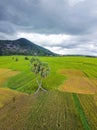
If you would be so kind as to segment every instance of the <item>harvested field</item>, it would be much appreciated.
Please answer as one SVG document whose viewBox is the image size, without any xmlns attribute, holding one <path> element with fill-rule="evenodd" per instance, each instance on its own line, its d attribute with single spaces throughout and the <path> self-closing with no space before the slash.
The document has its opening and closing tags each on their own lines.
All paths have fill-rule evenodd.
<svg viewBox="0 0 97 130">
<path fill-rule="evenodd" d="M 89 94 L 93 94 L 97 93 L 97 79 L 91 79 L 86 76 L 81 70 L 62 70 L 61 73 L 62 74 L 68 77 L 67 78 L 67 79 L 63 85 L 59 87 L 61 88 L 58 88 L 63 91 L 72 92 L 78 93 Z"/>
<path fill-rule="evenodd" d="M 15 101 L 11 100 L 8 101 L 4 107 L 0 109 L 0 130 L 22 130 L 24 129 L 27 118 L 27 115 L 31 106 L 31 104 L 30 106 L 31 100 L 33 105 L 33 101 L 32 99 L 33 97 L 30 98 L 28 95 L 24 94 L 18 93 L 18 95 L 15 95 L 14 93 L 15 99 Z M 30 103 L 29 102 L 30 100 Z"/>
<path fill-rule="evenodd" d="M 7 104 L 11 101 L 15 99 L 13 98 L 17 98 L 18 96 L 18 98 L 22 95 L 28 95 L 23 93 L 22 93 L 12 90 L 8 88 L 0 88 L 0 108 L 1 108 L 6 104 Z"/>
<path fill-rule="evenodd" d="M 73 95 L 68 93 L 64 93 L 56 91 L 52 91 L 45 93 L 41 92 L 36 95 L 23 95 L 16 99 L 15 103 L 14 104 L 11 100 L 3 109 L 0 110 L 0 130 L 41 130 L 83 130 L 84 128 L 84 127 L 78 114 L 75 104 L 73 100 Z"/>
</svg>

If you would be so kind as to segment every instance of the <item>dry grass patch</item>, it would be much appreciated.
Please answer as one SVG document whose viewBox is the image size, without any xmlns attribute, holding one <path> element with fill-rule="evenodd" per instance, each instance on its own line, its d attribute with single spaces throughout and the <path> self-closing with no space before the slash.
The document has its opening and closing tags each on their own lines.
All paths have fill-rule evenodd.
<svg viewBox="0 0 97 130">
<path fill-rule="evenodd" d="M 4 96 L 6 100 L 3 99 L 3 104 L 5 100 L 5 102 L 6 102 L 4 106 L 1 108 L 0 109 L 0 130 L 27 130 L 26 127 L 28 117 L 30 113 L 30 110 L 36 99 L 36 96 L 31 95 L 29 96 L 28 94 L 12 91 L 14 90 L 7 89 L 9 90 L 5 89 L 7 90 L 2 89 L 2 93 L 5 94 Z M 15 97 L 15 101 L 13 101 L 13 96 Z M 9 95 L 6 95 L 7 94 Z"/>
<path fill-rule="evenodd" d="M 10 69 L 0 68 L 0 76 L 3 74 L 8 73 L 6 72 L 10 71 Z"/>
<path fill-rule="evenodd" d="M 93 80 L 95 79 L 90 79 L 87 77 L 86 76 L 81 70 L 61 70 L 60 73 L 65 75 L 66 77 L 67 75 L 67 79 L 63 85 L 61 85 L 59 89 L 63 91 L 71 92 L 78 93 L 89 94 L 93 94 L 97 92 L 97 79 Z"/>
<path fill-rule="evenodd" d="M 69 69 L 65 70 L 61 70 L 60 73 L 67 76 L 68 77 L 77 77 L 75 76 L 80 77 L 84 77 L 85 75 L 81 70 Z"/>
<path fill-rule="evenodd" d="M 22 95 L 26 95 L 26 94 L 15 91 L 8 88 L 0 88 L 0 108 L 1 108 L 6 104 L 10 102 L 12 100 L 14 99 L 12 98 L 18 98 Z"/>
<path fill-rule="evenodd" d="M 15 98 L 18 94 L 19 96 L 19 93 L 15 91 L 11 90 L 7 88 L 2 88 L 2 86 L 7 80 L 9 78 L 13 76 L 14 76 L 20 72 L 18 71 L 13 71 L 9 69 L 5 69 L 4 68 L 0 69 L 0 108 L 1 108 L 7 103 L 11 100 L 12 100 L 14 96 Z"/>
<path fill-rule="evenodd" d="M 13 76 L 14 76 L 20 72 L 18 71 L 13 71 L 9 69 L 0 69 L 0 88 L 1 86 L 1 85 L 5 83 L 7 79 Z"/>
</svg>

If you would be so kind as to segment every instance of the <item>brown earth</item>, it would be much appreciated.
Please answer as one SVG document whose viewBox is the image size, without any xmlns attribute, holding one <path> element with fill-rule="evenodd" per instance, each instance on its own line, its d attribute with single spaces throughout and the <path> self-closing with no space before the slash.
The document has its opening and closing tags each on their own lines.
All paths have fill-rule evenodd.
<svg viewBox="0 0 97 130">
<path fill-rule="evenodd" d="M 29 113 L 29 112 L 31 108 L 34 103 L 35 99 L 34 100 L 35 96 L 31 95 L 29 95 L 22 93 L 16 93 L 13 91 L 14 92 L 10 92 L 12 90 L 9 90 L 9 93 L 11 94 L 7 94 L 10 96 L 10 100 L 6 99 L 7 100 L 7 101 L 1 109 L 0 107 L 0 130 L 26 130 L 26 123 Z M 5 92 L 6 94 L 6 89 Z M 6 98 L 6 96 L 4 97 Z M 3 91 L 4 93 L 4 90 Z"/>
<path fill-rule="evenodd" d="M 93 94 L 97 93 L 97 79 L 90 79 L 87 77 L 86 76 L 81 70 L 73 70 L 70 69 L 66 70 L 62 70 L 59 72 L 67 77 L 67 80 L 62 84 L 64 85 L 62 85 L 58 88 L 62 91 L 71 92 L 78 93 L 89 94 Z"/>
</svg>

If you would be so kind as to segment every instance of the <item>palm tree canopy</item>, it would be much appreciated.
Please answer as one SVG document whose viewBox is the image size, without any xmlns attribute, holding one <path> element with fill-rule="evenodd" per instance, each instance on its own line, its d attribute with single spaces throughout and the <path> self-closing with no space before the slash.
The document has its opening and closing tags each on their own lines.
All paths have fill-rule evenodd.
<svg viewBox="0 0 97 130">
<path fill-rule="evenodd" d="M 48 64 L 43 62 L 42 64 L 41 62 L 40 69 L 40 73 L 42 78 L 46 78 L 48 75 L 50 71 L 50 69 L 48 65 Z"/>
<path fill-rule="evenodd" d="M 33 72 L 36 74 L 41 74 L 39 75 L 43 78 L 46 78 L 48 75 L 50 71 L 50 69 L 47 63 L 42 62 L 37 58 L 33 58 L 30 60 L 32 71 Z"/>
</svg>

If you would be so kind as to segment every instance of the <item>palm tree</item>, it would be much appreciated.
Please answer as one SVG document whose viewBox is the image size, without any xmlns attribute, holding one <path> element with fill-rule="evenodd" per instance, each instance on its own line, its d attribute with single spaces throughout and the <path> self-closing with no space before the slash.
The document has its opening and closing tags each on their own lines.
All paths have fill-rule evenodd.
<svg viewBox="0 0 97 130">
<path fill-rule="evenodd" d="M 37 58 L 33 58 L 30 60 L 31 66 L 31 71 L 35 74 L 36 78 L 36 81 L 38 85 L 38 88 L 36 92 L 35 92 L 36 94 L 39 90 L 48 91 L 46 90 L 42 87 L 43 79 L 45 79 L 48 75 L 50 71 L 50 69 L 47 63 L 42 62 L 38 59 Z"/>
</svg>

